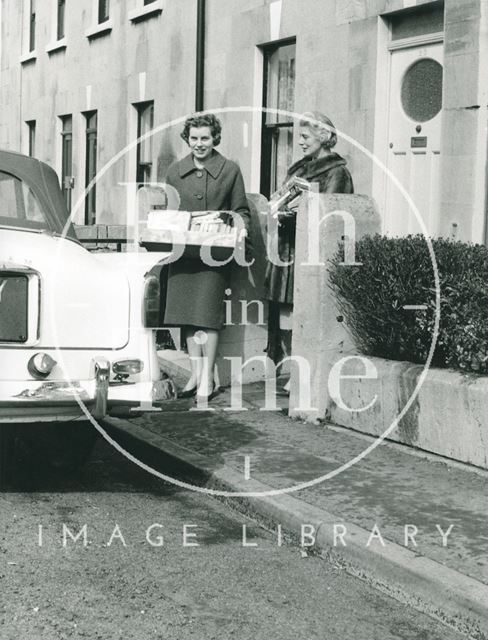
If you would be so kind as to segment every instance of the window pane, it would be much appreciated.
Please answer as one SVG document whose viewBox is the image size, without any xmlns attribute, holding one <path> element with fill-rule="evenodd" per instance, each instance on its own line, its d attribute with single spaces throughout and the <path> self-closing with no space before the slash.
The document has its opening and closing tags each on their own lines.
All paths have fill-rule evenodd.
<svg viewBox="0 0 488 640">
<path fill-rule="evenodd" d="M 138 137 L 143 136 L 151 131 L 154 125 L 154 105 L 150 104 L 140 111 L 140 124 Z M 152 158 L 152 136 L 150 136 L 140 142 L 140 162 L 151 162 Z"/>
<path fill-rule="evenodd" d="M 19 184 L 21 182 L 8 174 L 0 172 L 0 216 L 3 217 L 25 219 L 25 215 L 22 208 L 18 208 L 18 201 L 15 186 L 16 180 Z"/>
<path fill-rule="evenodd" d="M 5 172 L 0 172 L 0 220 L 4 225 L 9 218 L 13 225 L 20 224 L 21 226 L 32 226 L 36 228 L 44 228 L 48 227 L 48 223 L 45 213 L 35 195 L 29 187 L 19 179 Z M 27 223 L 34 223 L 30 225 Z"/>
<path fill-rule="evenodd" d="M 96 132 L 97 126 L 97 112 L 93 112 L 92 114 L 87 114 L 86 118 L 87 120 L 87 131 L 91 130 Z"/>
<path fill-rule="evenodd" d="M 137 146 L 137 157 L 136 180 L 139 184 L 149 182 L 151 178 L 153 153 L 153 138 L 150 134 L 146 139 L 140 141 Z M 154 124 L 154 102 L 148 102 L 136 106 L 138 113 L 138 127 L 137 134 L 139 138 L 152 131 Z"/>
<path fill-rule="evenodd" d="M 36 23 L 35 0 L 31 0 L 30 10 L 29 33 L 29 51 L 34 51 L 35 47 L 35 39 Z"/>
<path fill-rule="evenodd" d="M 63 116 L 61 117 L 62 123 L 62 132 L 65 133 L 71 133 L 72 131 L 72 117 L 73 116 L 69 115 L 67 116 Z"/>
<path fill-rule="evenodd" d="M 267 197 L 277 189 L 285 179 L 288 167 L 292 164 L 293 150 L 293 117 L 286 114 L 295 112 L 295 86 L 296 46 L 294 42 L 280 46 L 274 45 L 265 50 L 264 62 L 265 68 L 264 107 L 271 109 L 279 109 L 282 113 L 265 113 L 264 122 L 262 144 L 261 175 L 261 192 Z"/>
<path fill-rule="evenodd" d="M 99 0 L 98 11 L 98 23 L 102 23 L 108 20 L 109 18 L 109 0 Z"/>
<path fill-rule="evenodd" d="M 36 125 L 36 121 L 27 121 L 26 124 L 28 128 L 28 155 L 34 158 L 35 154 L 35 141 Z"/>
<path fill-rule="evenodd" d="M 392 40 L 396 40 L 411 37 L 440 32 L 444 30 L 444 5 L 433 7 L 428 7 L 391 16 L 392 36 Z"/>
<path fill-rule="evenodd" d="M 71 114 L 66 116 L 61 117 L 62 125 L 62 132 L 61 136 L 62 142 L 62 166 L 61 187 L 68 212 L 71 210 L 72 174 L 73 174 L 72 167 L 72 118 Z"/>
<path fill-rule="evenodd" d="M 275 141 L 275 156 L 274 169 L 272 173 L 272 187 L 271 191 L 275 191 L 284 182 L 289 167 L 292 163 L 293 151 L 293 131 L 292 127 L 282 127 L 277 130 Z"/>
<path fill-rule="evenodd" d="M 27 220 L 42 223 L 47 221 L 37 199 L 29 187 L 24 183 L 22 184 L 23 192 L 23 198 L 25 206 L 25 216 Z"/>
<path fill-rule="evenodd" d="M 57 28 L 57 38 L 58 40 L 62 39 L 65 35 L 65 0 L 58 0 Z"/>
<path fill-rule="evenodd" d="M 405 113 L 413 120 L 417 122 L 425 122 L 435 117 L 442 107 L 442 96 L 443 68 L 437 61 L 429 58 L 420 59 L 408 68 L 403 79 L 401 93 L 401 100 Z"/>
<path fill-rule="evenodd" d="M 95 177 L 97 172 L 97 111 L 91 113 L 85 114 L 86 122 L 86 167 L 85 186 L 87 187 Z M 85 224 L 95 224 L 96 220 L 96 184 L 94 184 L 86 194 L 85 203 Z"/>
<path fill-rule="evenodd" d="M 268 67 L 267 71 L 268 79 L 267 103 L 266 106 L 271 109 L 278 109 L 290 112 L 294 112 L 295 80 L 295 56 L 296 44 L 291 44 L 280 47 L 268 57 Z M 276 115 L 272 113 L 268 113 L 266 120 L 267 124 L 279 122 L 292 122 L 291 117 L 281 114 Z"/>
</svg>

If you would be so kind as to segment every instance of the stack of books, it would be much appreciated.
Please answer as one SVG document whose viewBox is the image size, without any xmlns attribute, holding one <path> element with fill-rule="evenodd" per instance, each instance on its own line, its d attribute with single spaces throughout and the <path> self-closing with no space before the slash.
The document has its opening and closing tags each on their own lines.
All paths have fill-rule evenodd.
<svg viewBox="0 0 488 640">
<path fill-rule="evenodd" d="M 196 258 L 202 256 L 202 247 L 210 247 L 212 259 L 222 261 L 231 256 L 237 243 L 237 228 L 233 226 L 233 212 L 219 211 L 187 212 L 183 211 L 159 210 L 149 212 L 146 226 L 142 228 L 140 236 L 140 244 L 150 251 L 169 251 L 174 252 L 179 256 Z"/>
</svg>

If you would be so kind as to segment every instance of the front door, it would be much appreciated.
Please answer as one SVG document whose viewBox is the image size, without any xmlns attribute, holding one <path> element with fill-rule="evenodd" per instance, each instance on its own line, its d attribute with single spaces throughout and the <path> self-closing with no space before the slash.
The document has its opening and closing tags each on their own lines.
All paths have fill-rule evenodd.
<svg viewBox="0 0 488 640">
<path fill-rule="evenodd" d="M 419 211 L 429 235 L 435 235 L 438 227 L 440 148 L 442 101 L 442 66 L 443 44 L 436 43 L 420 47 L 413 47 L 392 51 L 389 100 L 388 137 L 388 167 L 405 188 Z M 385 232 L 391 236 L 421 233 L 422 229 L 412 208 L 392 180 L 387 178 L 385 210 Z"/>
</svg>

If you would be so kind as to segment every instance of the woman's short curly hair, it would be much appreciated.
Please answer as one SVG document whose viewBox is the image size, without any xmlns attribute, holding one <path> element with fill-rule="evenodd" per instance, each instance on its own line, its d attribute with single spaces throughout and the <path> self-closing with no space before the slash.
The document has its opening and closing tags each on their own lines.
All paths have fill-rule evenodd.
<svg viewBox="0 0 488 640">
<path fill-rule="evenodd" d="M 308 127 L 314 136 L 321 141 L 322 147 L 329 149 L 333 148 L 337 142 L 337 137 L 336 130 L 331 120 L 324 114 L 318 111 L 311 111 L 302 114 L 299 124 L 302 127 Z"/>
<path fill-rule="evenodd" d="M 216 146 L 220 143 L 221 139 L 222 126 L 220 120 L 213 114 L 204 114 L 200 115 L 194 115 L 187 118 L 184 124 L 183 130 L 180 135 L 183 140 L 188 143 L 189 141 L 189 133 L 191 127 L 209 127 L 213 140 L 214 146 Z"/>
</svg>

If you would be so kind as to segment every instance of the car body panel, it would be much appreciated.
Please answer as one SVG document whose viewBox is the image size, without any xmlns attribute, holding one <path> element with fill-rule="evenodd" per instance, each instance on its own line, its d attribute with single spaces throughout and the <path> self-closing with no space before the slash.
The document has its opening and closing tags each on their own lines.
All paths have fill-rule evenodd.
<svg viewBox="0 0 488 640">
<path fill-rule="evenodd" d="M 162 253 L 91 253 L 78 242 L 67 214 L 56 174 L 45 163 L 14 153 L 0 151 L 0 422 L 24 422 L 74 420 L 86 417 L 85 410 L 98 419 L 119 404 L 132 405 L 138 410 L 151 408 L 161 402 L 165 397 L 157 355 L 154 329 L 145 327 L 143 313 L 146 275 L 155 272 L 159 275 L 157 264 L 169 256 Z M 23 210 L 17 200 L 2 207 L 1 187 L 9 182 L 28 187 L 28 203 Z M 113 363 L 134 359 L 140 361 L 140 373 L 114 376 Z M 52 358 L 51 368 L 45 377 L 32 368 L 33 356 L 40 353 Z M 34 200 L 43 215 L 31 220 L 25 215 Z M 18 332 L 14 324 L 18 313 Z"/>
</svg>

